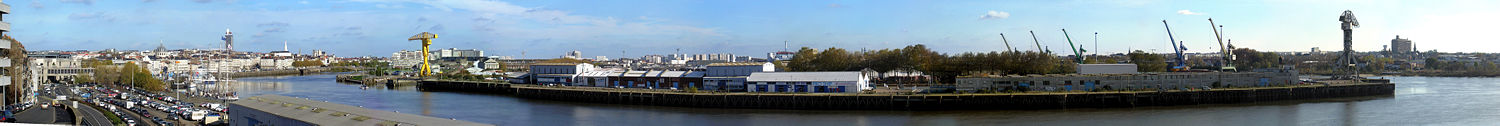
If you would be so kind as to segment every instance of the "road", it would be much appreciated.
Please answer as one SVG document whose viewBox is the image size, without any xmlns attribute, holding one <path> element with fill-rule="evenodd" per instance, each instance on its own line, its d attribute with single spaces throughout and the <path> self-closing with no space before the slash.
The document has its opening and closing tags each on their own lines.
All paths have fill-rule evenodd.
<svg viewBox="0 0 1500 126">
<path fill-rule="evenodd" d="M 92 105 L 83 105 L 84 103 L 80 103 L 79 109 L 75 109 L 81 114 L 83 114 L 78 116 L 84 116 L 81 124 L 85 124 L 91 126 L 107 126 L 112 125 L 112 123 L 105 114 L 103 114 L 102 110 L 95 109 Z"/>
<path fill-rule="evenodd" d="M 59 110 L 56 108 L 48 108 L 44 109 L 39 106 L 37 107 L 33 107 L 26 110 L 20 113 L 16 113 L 17 123 L 25 123 L 46 124 L 50 124 L 55 122 L 57 117 L 56 111 L 53 110 Z"/>
<path fill-rule="evenodd" d="M 105 115 L 103 111 L 109 111 L 107 110 L 100 110 L 105 106 L 96 106 L 92 103 L 84 101 L 79 101 L 78 105 L 74 111 L 78 111 L 79 115 L 75 115 L 82 117 L 79 124 L 94 126 L 112 126 L 113 122 Z M 52 91 L 56 93 L 55 95 L 59 94 L 66 95 L 73 98 L 82 98 L 70 90 L 64 89 L 60 89 L 54 88 Z M 119 116 L 125 116 L 130 114 L 120 113 L 115 113 Z M 50 101 L 51 99 L 47 97 L 38 97 L 41 99 L 48 100 Z M 64 105 L 71 105 L 71 101 L 69 103 Z M 137 122 L 143 124 L 148 124 L 141 122 Z"/>
</svg>

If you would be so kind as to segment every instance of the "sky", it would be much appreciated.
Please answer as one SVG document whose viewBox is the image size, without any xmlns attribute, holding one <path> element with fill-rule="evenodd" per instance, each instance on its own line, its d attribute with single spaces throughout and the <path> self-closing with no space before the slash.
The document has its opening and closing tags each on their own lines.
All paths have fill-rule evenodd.
<svg viewBox="0 0 1500 126">
<path fill-rule="evenodd" d="M 284 41 L 290 51 L 307 53 L 313 50 L 322 50 L 345 57 L 362 56 L 386 57 L 399 50 L 420 50 L 419 43 L 405 39 L 422 31 L 438 34 L 431 49 L 453 48 L 485 50 L 485 55 L 525 58 L 554 58 L 576 49 L 586 56 L 635 57 L 650 54 L 686 53 L 690 54 L 727 53 L 764 58 L 766 53 L 783 50 L 784 44 L 795 50 L 800 47 L 824 48 L 835 47 L 855 50 L 896 48 L 920 43 L 942 53 L 1005 51 L 1007 40 L 1014 49 L 1035 51 L 1037 43 L 1062 55 L 1071 54 L 1063 28 L 1074 43 L 1093 53 L 1107 54 L 1141 50 L 1163 53 L 1170 51 L 1163 19 L 1169 24 L 1176 40 L 1185 41 L 1189 52 L 1215 52 L 1219 48 L 1208 19 L 1224 26 L 1223 35 L 1237 47 L 1268 51 L 1307 51 L 1315 46 L 1329 52 L 1342 49 L 1342 33 L 1337 18 L 1345 10 L 1351 10 L 1362 26 L 1354 29 L 1354 48 L 1359 51 L 1377 51 L 1398 35 L 1412 40 L 1417 49 L 1447 52 L 1492 52 L 1497 40 L 1481 38 L 1496 33 L 1500 2 L 1481 0 L 1252 0 L 1238 1 L 1166 0 L 885 1 L 819 0 L 700 1 L 696 0 L 534 0 L 512 1 L 473 0 L 74 0 L 6 0 L 13 10 L 2 19 L 12 25 L 11 35 L 32 50 L 150 50 L 162 44 L 170 49 L 218 49 L 223 47 L 220 38 L 226 29 L 235 32 L 235 50 L 261 52 L 281 50 Z M 1028 32 L 1035 32 L 1036 43 Z"/>
</svg>

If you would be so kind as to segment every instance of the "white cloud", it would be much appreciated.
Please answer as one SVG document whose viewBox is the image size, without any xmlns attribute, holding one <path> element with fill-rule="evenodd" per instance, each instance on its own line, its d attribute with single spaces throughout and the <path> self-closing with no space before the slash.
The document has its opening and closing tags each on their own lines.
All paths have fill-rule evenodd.
<svg viewBox="0 0 1500 126">
<path fill-rule="evenodd" d="M 1177 11 L 1178 14 L 1185 15 L 1201 15 L 1205 13 L 1202 13 L 1194 12 L 1187 10 L 1181 10 Z"/>
<path fill-rule="evenodd" d="M 303 0 L 304 1 L 300 1 L 297 3 L 304 4 L 309 4 L 309 1 Z"/>
<path fill-rule="evenodd" d="M 1007 12 L 998 11 L 990 10 L 992 11 L 989 11 L 985 14 L 978 17 L 981 19 L 1004 19 L 1009 17 L 1011 15 Z"/>
</svg>

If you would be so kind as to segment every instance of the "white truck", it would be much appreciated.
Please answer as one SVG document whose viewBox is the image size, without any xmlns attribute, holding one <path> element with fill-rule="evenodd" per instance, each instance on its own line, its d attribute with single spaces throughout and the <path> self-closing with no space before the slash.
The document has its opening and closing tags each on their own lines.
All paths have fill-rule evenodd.
<svg viewBox="0 0 1500 126">
<path fill-rule="evenodd" d="M 204 119 L 206 115 L 207 112 L 202 110 L 198 110 L 196 111 L 192 111 L 189 117 L 189 120 L 195 121 L 199 121 Z"/>
</svg>

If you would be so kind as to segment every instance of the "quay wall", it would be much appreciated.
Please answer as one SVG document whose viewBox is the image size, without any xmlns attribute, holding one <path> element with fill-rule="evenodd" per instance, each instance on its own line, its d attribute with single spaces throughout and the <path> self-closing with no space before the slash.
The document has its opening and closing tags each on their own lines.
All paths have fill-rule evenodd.
<svg viewBox="0 0 1500 126">
<path fill-rule="evenodd" d="M 530 85 L 516 85 L 491 83 L 440 81 L 422 81 L 419 88 L 429 91 L 458 91 L 482 93 L 505 94 L 528 98 L 596 103 L 715 108 L 797 109 L 891 110 L 952 110 L 975 109 L 1049 109 L 1072 108 L 1100 108 L 1154 106 L 1249 103 L 1293 100 L 1392 95 L 1395 84 L 1385 83 L 1298 87 L 1246 89 L 1227 89 L 1204 91 L 1130 92 L 1057 93 L 1053 94 L 921 94 L 911 95 L 889 94 L 781 94 L 739 93 L 685 93 L 597 89 L 545 87 Z"/>
<path fill-rule="evenodd" d="M 317 68 L 303 68 L 295 69 L 279 70 L 257 71 L 237 72 L 230 74 L 231 77 L 238 78 L 252 77 L 271 76 L 296 75 L 301 75 L 314 74 L 324 72 L 337 72 L 338 68 L 342 68 L 344 70 L 354 69 L 356 68 L 344 67 L 321 67 Z"/>
</svg>

